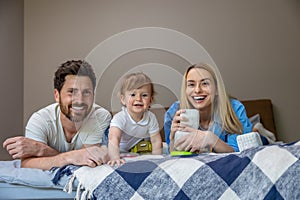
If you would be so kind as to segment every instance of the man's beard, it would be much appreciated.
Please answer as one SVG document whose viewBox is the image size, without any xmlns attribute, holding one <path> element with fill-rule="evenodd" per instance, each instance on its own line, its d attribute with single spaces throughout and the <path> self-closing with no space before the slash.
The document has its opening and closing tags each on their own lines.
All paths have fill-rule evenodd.
<svg viewBox="0 0 300 200">
<path fill-rule="evenodd" d="M 81 122 L 87 117 L 90 112 L 92 107 L 88 107 L 88 105 L 84 103 L 79 104 L 77 103 L 66 105 L 62 104 L 61 100 L 60 98 L 59 106 L 60 104 L 60 109 L 63 115 L 64 114 L 70 121 L 75 122 Z M 84 107 L 85 112 L 79 113 L 81 114 L 75 113 L 74 114 L 71 110 L 72 107 Z"/>
</svg>

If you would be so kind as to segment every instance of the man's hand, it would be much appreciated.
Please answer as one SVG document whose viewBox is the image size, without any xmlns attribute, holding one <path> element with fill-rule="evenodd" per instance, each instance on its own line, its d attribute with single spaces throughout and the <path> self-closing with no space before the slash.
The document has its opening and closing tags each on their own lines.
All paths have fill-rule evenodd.
<svg viewBox="0 0 300 200">
<path fill-rule="evenodd" d="M 94 167 L 107 163 L 108 159 L 108 151 L 106 146 L 100 146 L 102 147 L 96 146 L 92 146 L 78 150 L 73 151 L 69 157 L 66 157 L 67 161 L 68 159 L 67 163 L 77 165 L 83 165 L 87 166 Z"/>
<path fill-rule="evenodd" d="M 22 159 L 30 157 L 34 157 L 55 155 L 59 153 L 56 150 L 52 149 L 45 144 L 23 136 L 17 136 L 19 137 L 14 137 L 6 139 L 3 144 L 3 146 L 8 152 L 12 157 L 14 159 Z"/>
</svg>

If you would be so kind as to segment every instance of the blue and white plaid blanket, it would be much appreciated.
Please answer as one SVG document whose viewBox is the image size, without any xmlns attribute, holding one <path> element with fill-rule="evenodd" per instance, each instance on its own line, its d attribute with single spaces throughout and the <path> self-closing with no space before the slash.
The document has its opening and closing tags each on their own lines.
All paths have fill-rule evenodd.
<svg viewBox="0 0 300 200">
<path fill-rule="evenodd" d="M 178 199 L 182 200 L 187 199 L 273 199 L 284 199 L 293 200 L 300 199 L 300 142 L 291 144 L 262 146 L 249 149 L 239 153 L 219 154 L 211 153 L 188 157 L 179 157 L 163 156 L 159 157 L 151 156 L 144 156 L 135 158 L 130 160 L 125 164 L 117 168 L 113 168 L 107 165 L 99 166 L 95 168 L 81 167 L 74 171 L 70 180 L 66 186 L 67 190 L 71 189 L 72 182 L 75 179 L 79 181 L 79 185 L 77 191 L 77 199 Z"/>
</svg>

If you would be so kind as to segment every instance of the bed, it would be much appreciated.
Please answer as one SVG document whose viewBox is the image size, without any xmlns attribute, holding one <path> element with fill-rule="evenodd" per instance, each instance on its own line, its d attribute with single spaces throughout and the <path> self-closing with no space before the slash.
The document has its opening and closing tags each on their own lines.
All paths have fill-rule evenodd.
<svg viewBox="0 0 300 200">
<path fill-rule="evenodd" d="M 46 171 L 41 170 L 37 169 L 30 169 L 20 168 L 20 160 L 14 160 L 12 161 L 0 161 L 0 199 L 48 199 L 74 199 L 75 195 L 75 192 L 66 193 L 62 189 L 66 182 L 67 173 L 65 177 L 61 177 L 60 181 L 55 184 L 52 181 L 57 169 Z"/>
<path fill-rule="evenodd" d="M 81 167 L 74 171 L 66 187 L 71 189 L 73 179 L 78 181 L 76 199 L 178 199 L 182 200 L 187 199 L 281 199 L 300 199 L 300 163 L 299 159 L 300 147 L 300 142 L 297 143 L 262 146 L 249 149 L 239 153 L 221 154 L 208 153 L 195 156 L 182 156 L 178 157 L 166 156 L 142 156 L 127 160 L 127 163 L 120 167 L 114 168 L 107 165 L 99 166 L 95 168 Z"/>
<path fill-rule="evenodd" d="M 27 169 L 19 168 L 19 160 L 9 161 L 0 161 L 0 199 L 84 199 L 89 197 L 96 199 L 185 199 L 197 199 L 209 196 L 213 199 L 300 199 L 300 195 L 296 188 L 300 188 L 300 171 L 299 160 L 300 148 L 298 143 L 288 144 L 278 144 L 256 147 L 239 153 L 225 154 L 216 154 L 212 153 L 189 157 L 174 157 L 167 155 L 158 157 L 144 156 L 133 158 L 127 158 L 129 162 L 119 168 L 115 168 L 105 165 L 94 168 L 80 167 L 71 165 L 46 171 L 35 169 Z M 267 99 L 243 101 L 249 117 L 254 114 L 259 114 L 261 123 L 276 135 L 271 101 Z M 221 174 L 216 166 L 228 167 L 228 174 Z M 161 135 L 165 136 L 162 128 Z"/>
<path fill-rule="evenodd" d="M 150 155 L 145 155 L 134 157 L 125 157 L 126 163 L 119 167 L 112 167 L 108 165 L 104 165 L 94 168 L 69 165 L 48 171 L 33 169 L 16 168 L 17 177 L 12 178 L 16 173 L 7 168 L 6 179 L 22 185 L 9 186 L 1 183 L 0 191 L 1 199 L 83 199 L 197 199 L 300 199 L 300 142 L 287 144 L 276 144 L 252 148 L 241 152 L 224 154 L 208 153 L 190 156 Z"/>
</svg>

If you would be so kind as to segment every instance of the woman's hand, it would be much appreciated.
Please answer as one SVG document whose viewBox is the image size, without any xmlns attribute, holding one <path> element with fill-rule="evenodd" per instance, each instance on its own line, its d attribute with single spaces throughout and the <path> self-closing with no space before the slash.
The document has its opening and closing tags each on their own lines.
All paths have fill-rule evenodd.
<svg viewBox="0 0 300 200">
<path fill-rule="evenodd" d="M 182 131 L 190 133 L 186 135 L 177 140 L 174 146 L 177 150 L 184 151 L 197 152 L 210 151 L 215 145 L 218 141 L 219 139 L 213 132 L 209 131 L 203 131 L 195 129 L 189 127 L 185 127 Z"/>
<path fill-rule="evenodd" d="M 182 131 L 190 133 L 186 135 L 177 140 L 174 146 L 177 150 L 184 151 L 197 152 L 201 153 L 202 152 L 212 151 L 220 153 L 233 152 L 235 152 L 233 148 L 223 141 L 216 135 L 213 132 L 209 131 L 203 131 L 194 129 L 189 127 L 185 127 Z"/>
<path fill-rule="evenodd" d="M 185 112 L 185 110 L 183 109 L 179 110 L 175 113 L 175 114 L 172 121 L 170 135 L 170 141 L 174 141 L 175 133 L 177 131 L 181 131 L 186 127 L 180 122 L 183 121 L 187 121 L 187 119 L 181 116 L 180 115 L 180 114 Z"/>
</svg>

